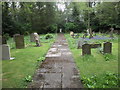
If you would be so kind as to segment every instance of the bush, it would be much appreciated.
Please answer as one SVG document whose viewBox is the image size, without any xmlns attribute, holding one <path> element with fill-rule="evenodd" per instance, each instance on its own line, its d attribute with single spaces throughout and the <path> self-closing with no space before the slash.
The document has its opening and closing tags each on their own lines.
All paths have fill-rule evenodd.
<svg viewBox="0 0 120 90">
<path fill-rule="evenodd" d="M 46 34 L 45 37 L 45 39 L 49 39 L 53 38 L 53 35 L 51 34 Z"/>
<path fill-rule="evenodd" d="M 3 38 L 4 36 L 7 41 L 10 37 L 8 33 L 4 34 L 3 36 Z"/>
<path fill-rule="evenodd" d="M 81 82 L 82 80 L 82 82 L 86 88 L 114 88 L 118 87 L 118 82 L 119 78 L 118 74 L 107 72 L 99 76 L 98 75 L 94 75 L 90 77 L 82 77 Z"/>
</svg>

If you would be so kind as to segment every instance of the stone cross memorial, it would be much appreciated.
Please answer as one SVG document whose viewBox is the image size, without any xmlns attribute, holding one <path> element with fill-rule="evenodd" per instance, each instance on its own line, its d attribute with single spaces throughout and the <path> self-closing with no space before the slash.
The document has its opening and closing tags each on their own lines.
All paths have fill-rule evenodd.
<svg viewBox="0 0 120 90">
<path fill-rule="evenodd" d="M 15 37 L 15 44 L 17 49 L 21 49 L 25 47 L 24 42 L 24 36 L 22 35 L 18 35 L 16 36 Z"/>
<path fill-rule="evenodd" d="M 91 55 L 91 46 L 89 44 L 85 44 L 83 45 L 82 46 L 82 55 L 87 55 L 85 54 L 90 55 Z"/>
<path fill-rule="evenodd" d="M 105 53 L 111 53 L 112 51 L 112 43 L 109 42 L 105 42 L 103 46 L 104 46 L 103 51 Z"/>
</svg>

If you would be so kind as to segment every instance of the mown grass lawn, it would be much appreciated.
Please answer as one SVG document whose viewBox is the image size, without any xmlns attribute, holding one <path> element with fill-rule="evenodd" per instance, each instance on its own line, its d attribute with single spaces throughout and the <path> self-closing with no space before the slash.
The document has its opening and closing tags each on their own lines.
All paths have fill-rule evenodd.
<svg viewBox="0 0 120 90">
<path fill-rule="evenodd" d="M 47 39 L 49 40 L 44 39 L 44 35 L 41 35 L 41 45 L 43 46 L 39 47 L 35 47 L 35 43 L 31 43 L 29 39 L 29 36 L 25 36 L 25 45 L 26 45 L 25 49 L 15 49 L 15 47 L 13 39 L 11 37 L 8 41 L 9 46 L 10 44 L 11 50 L 11 57 L 15 57 L 15 59 L 13 60 L 3 60 L 2 63 L 2 87 L 5 88 L 24 88 L 26 87 L 28 83 L 25 78 L 28 76 L 32 76 L 35 72 L 36 68 L 37 70 L 38 65 L 40 65 L 41 61 L 37 59 L 41 58 L 39 57 L 44 57 L 51 45 L 54 42 L 55 38 L 55 34 L 53 39 Z"/>
<path fill-rule="evenodd" d="M 112 54 L 108 54 L 104 55 L 99 52 L 99 49 L 92 49 L 91 54 L 92 55 L 88 55 L 82 56 L 82 49 L 77 49 L 77 40 L 79 39 L 74 39 L 68 34 L 65 35 L 69 44 L 69 47 L 73 54 L 74 59 L 79 71 L 80 71 L 80 76 L 82 81 L 84 85 L 84 87 L 89 88 L 113 88 L 117 87 L 118 83 L 118 75 L 117 77 L 118 73 L 118 39 L 109 41 L 112 42 Z M 104 43 L 102 42 L 106 40 L 97 40 L 97 42 Z M 82 34 L 79 35 L 82 36 Z M 116 37 L 118 36 L 116 35 L 115 35 Z"/>
</svg>

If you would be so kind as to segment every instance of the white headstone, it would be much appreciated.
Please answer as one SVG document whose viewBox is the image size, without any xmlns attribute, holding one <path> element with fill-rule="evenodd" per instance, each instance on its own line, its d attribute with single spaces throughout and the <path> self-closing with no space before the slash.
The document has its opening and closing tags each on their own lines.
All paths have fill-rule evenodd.
<svg viewBox="0 0 120 90">
<path fill-rule="evenodd" d="M 30 36 L 30 40 L 31 42 L 35 42 L 34 35 L 34 34 L 33 32 Z"/>
<path fill-rule="evenodd" d="M 10 51 L 10 49 L 8 45 L 6 44 L 2 44 L 4 45 L 0 45 L 1 48 L 2 46 L 2 60 L 13 60 L 15 58 L 11 58 Z"/>
<path fill-rule="evenodd" d="M 33 32 L 30 36 L 30 41 L 32 42 L 36 42 L 36 40 L 39 40 L 39 35 L 35 32 L 34 34 Z"/>
<path fill-rule="evenodd" d="M 2 60 L 9 60 L 10 58 L 10 49 L 8 45 L 7 44 L 3 44 L 2 47 Z"/>
<path fill-rule="evenodd" d="M 60 32 L 61 34 L 62 30 L 60 27 Z"/>
</svg>

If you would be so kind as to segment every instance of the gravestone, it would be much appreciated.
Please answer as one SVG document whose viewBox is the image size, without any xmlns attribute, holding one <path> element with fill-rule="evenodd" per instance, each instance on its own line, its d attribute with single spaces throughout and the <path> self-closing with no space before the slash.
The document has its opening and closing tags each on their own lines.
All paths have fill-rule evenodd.
<svg viewBox="0 0 120 90">
<path fill-rule="evenodd" d="M 60 33 L 62 33 L 62 29 L 60 27 Z"/>
<path fill-rule="evenodd" d="M 30 40 L 31 42 L 35 42 L 34 33 L 30 34 Z"/>
<path fill-rule="evenodd" d="M 82 55 L 87 55 L 85 54 L 90 55 L 91 55 L 91 46 L 89 44 L 85 44 L 83 45 L 82 46 Z"/>
<path fill-rule="evenodd" d="M 11 59 L 10 50 L 10 49 L 8 45 L 7 44 L 3 44 L 2 47 L 2 60 L 13 60 L 15 58 L 12 57 Z"/>
<path fill-rule="evenodd" d="M 111 53 L 112 51 L 112 43 L 108 42 L 105 42 L 103 46 L 103 52 L 106 53 Z"/>
<path fill-rule="evenodd" d="M 15 36 L 19 36 L 21 34 L 14 34 L 13 37 L 14 42 L 15 40 Z"/>
<path fill-rule="evenodd" d="M 9 60 L 10 58 L 10 49 L 8 45 L 7 44 L 3 44 L 2 47 L 2 60 Z"/>
<path fill-rule="evenodd" d="M 87 34 L 85 35 L 90 35 L 89 30 L 88 28 L 87 30 Z"/>
<path fill-rule="evenodd" d="M 111 32 L 110 30 L 110 38 L 114 38 L 113 34 L 114 28 L 110 28 Z"/>
<path fill-rule="evenodd" d="M 70 36 L 74 37 L 74 32 L 72 30 L 70 33 Z"/>
<path fill-rule="evenodd" d="M 92 38 L 93 37 L 92 33 L 93 35 L 92 30 L 90 27 L 89 32 L 89 38 Z"/>
<path fill-rule="evenodd" d="M 21 49 L 25 47 L 24 42 L 24 36 L 22 35 L 18 35 L 16 36 L 15 37 L 15 44 L 17 49 Z"/>
<path fill-rule="evenodd" d="M 34 33 L 34 37 L 36 44 L 37 48 L 38 47 L 40 46 L 39 35 L 36 33 Z"/>
</svg>

